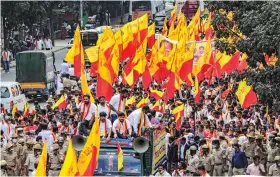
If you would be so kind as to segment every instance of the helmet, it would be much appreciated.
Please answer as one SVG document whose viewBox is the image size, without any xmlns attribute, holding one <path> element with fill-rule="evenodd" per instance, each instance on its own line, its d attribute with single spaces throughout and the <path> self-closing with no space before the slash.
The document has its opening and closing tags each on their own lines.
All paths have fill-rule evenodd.
<svg viewBox="0 0 280 177">
<path fill-rule="evenodd" d="M 7 165 L 7 162 L 5 160 L 1 160 L 0 164 L 1 162 L 1 166 L 3 166 Z"/>
<path fill-rule="evenodd" d="M 41 150 L 42 149 L 41 145 L 37 143 L 34 147 L 34 149 Z"/>
</svg>

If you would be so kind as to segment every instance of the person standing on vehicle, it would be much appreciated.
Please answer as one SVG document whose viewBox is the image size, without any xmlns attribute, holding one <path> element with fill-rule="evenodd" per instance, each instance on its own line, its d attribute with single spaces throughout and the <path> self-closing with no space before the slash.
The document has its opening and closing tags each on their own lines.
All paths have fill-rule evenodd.
<svg viewBox="0 0 280 177">
<path fill-rule="evenodd" d="M 9 73 L 9 66 L 11 53 L 9 52 L 7 48 L 6 47 L 2 53 L 2 56 L 4 64 L 4 68 L 6 73 Z"/>
<path fill-rule="evenodd" d="M 50 40 L 48 36 L 44 41 L 46 49 L 47 50 L 51 50 L 52 48 L 52 43 L 51 38 Z"/>
</svg>

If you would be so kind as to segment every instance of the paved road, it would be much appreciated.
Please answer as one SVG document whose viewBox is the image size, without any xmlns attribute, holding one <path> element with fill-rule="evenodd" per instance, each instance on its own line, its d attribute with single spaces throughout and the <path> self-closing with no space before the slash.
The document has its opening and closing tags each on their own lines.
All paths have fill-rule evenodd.
<svg viewBox="0 0 280 177">
<path fill-rule="evenodd" d="M 5 73 L 3 69 L 1 72 L 1 81 L 4 82 L 11 81 L 15 81 L 16 77 L 16 68 L 14 67 L 15 68 L 11 68 L 9 73 Z M 62 62 L 65 57 L 66 53 L 67 53 L 68 49 L 61 49 L 63 50 L 56 51 L 55 54 L 56 62 L 55 60 L 55 65 L 57 69 L 60 69 L 60 66 Z"/>
</svg>

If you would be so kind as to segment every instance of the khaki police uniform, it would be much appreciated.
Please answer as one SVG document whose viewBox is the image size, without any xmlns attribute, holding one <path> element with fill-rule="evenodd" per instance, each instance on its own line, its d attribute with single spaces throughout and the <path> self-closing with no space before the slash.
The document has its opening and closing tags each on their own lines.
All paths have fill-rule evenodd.
<svg viewBox="0 0 280 177">
<path fill-rule="evenodd" d="M 211 154 L 207 154 L 209 155 L 202 155 L 201 159 L 200 157 L 200 161 L 199 165 L 204 165 L 206 170 L 209 174 L 212 174 L 212 170 L 215 163 L 214 158 Z M 206 149 L 210 150 L 209 149 L 207 145 L 203 145 L 202 148 L 202 149 Z"/>
<path fill-rule="evenodd" d="M 12 150 L 13 151 L 8 151 L 8 149 L 14 148 L 12 147 L 14 146 L 10 143 L 9 142 L 6 146 L 7 151 L 6 152 L 3 159 L 7 162 L 7 175 L 10 176 L 17 176 L 17 157 L 16 153 Z"/>
<path fill-rule="evenodd" d="M 49 169 L 48 176 L 58 176 L 60 172 L 62 165 L 64 159 L 63 159 L 59 153 L 55 155 L 56 154 L 51 153 L 53 154 L 50 154 L 49 161 L 50 168 Z M 55 150 L 59 149 L 59 146 L 56 144 L 54 144 L 53 150 Z"/>
<path fill-rule="evenodd" d="M 28 172 L 28 176 L 32 176 L 31 175 L 35 168 L 34 164 L 39 162 L 40 156 L 41 155 L 35 156 L 34 153 L 30 154 L 28 154 L 24 165 L 26 166 L 24 167 L 27 167 Z M 41 150 L 41 146 L 40 144 L 36 144 L 34 147 L 34 149 L 36 149 Z"/>
<path fill-rule="evenodd" d="M 224 169 L 223 169 L 226 164 L 225 165 L 226 154 L 226 150 L 220 148 L 218 149 L 213 149 L 214 165 L 213 176 L 224 176 L 223 173 Z"/>
<path fill-rule="evenodd" d="M 269 170 L 270 166 L 272 166 L 274 162 L 274 159 L 277 155 L 280 150 L 279 148 L 275 146 L 273 147 L 269 146 L 268 149 L 267 163 L 266 166 L 267 164 L 266 168 L 267 166 L 267 171 Z"/>
<path fill-rule="evenodd" d="M 260 163 L 264 165 L 266 164 L 267 156 L 268 153 L 267 148 L 264 144 L 263 146 L 263 149 L 258 146 L 255 147 L 255 155 L 259 155 L 260 157 Z M 259 135 L 257 135 L 256 137 L 256 141 L 257 139 L 259 140 L 263 140 L 263 136 Z"/>
<path fill-rule="evenodd" d="M 199 163 L 199 157 L 197 153 L 193 155 L 190 154 L 190 152 L 187 154 L 186 152 L 186 162 L 187 166 L 190 166 L 196 169 L 198 167 Z M 195 146 L 191 146 L 190 149 L 191 150 L 197 150 Z"/>
</svg>

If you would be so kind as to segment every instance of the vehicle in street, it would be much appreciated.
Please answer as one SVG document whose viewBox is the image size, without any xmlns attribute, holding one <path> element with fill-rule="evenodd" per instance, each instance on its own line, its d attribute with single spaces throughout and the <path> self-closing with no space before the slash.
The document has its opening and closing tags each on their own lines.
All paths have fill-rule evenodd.
<svg viewBox="0 0 280 177">
<path fill-rule="evenodd" d="M 50 93 L 54 93 L 56 89 L 55 78 L 55 73 L 56 69 L 54 63 L 55 65 L 55 59 L 53 51 L 25 51 L 17 54 L 16 59 L 16 81 L 19 82 L 24 94 L 29 98 L 35 98 L 33 99 L 42 98 L 47 99 Z"/>
<path fill-rule="evenodd" d="M 22 90 L 18 82 L 1 82 L 1 98 L 0 102 L 8 112 L 10 112 L 14 104 L 16 104 L 18 110 L 23 110 L 24 108 L 24 104 L 26 100 L 25 96 L 22 92 Z"/>
<path fill-rule="evenodd" d="M 70 39 L 70 40 L 67 45 L 68 50 L 69 49 L 73 46 L 74 38 Z"/>
<path fill-rule="evenodd" d="M 128 21 L 132 21 L 142 16 L 147 13 L 149 17 L 149 19 L 153 19 L 158 15 L 165 15 L 165 5 L 163 0 L 150 0 L 146 1 L 138 0 L 131 0 L 129 6 L 129 12 Z"/>
<path fill-rule="evenodd" d="M 164 25 L 164 21 L 166 16 L 156 16 L 154 19 L 155 25 L 155 29 L 156 31 L 154 32 L 158 33 L 162 32 L 163 27 Z"/>
<path fill-rule="evenodd" d="M 148 176 L 157 172 L 157 165 L 166 163 L 166 152 L 165 147 L 166 149 L 165 138 L 166 132 L 164 131 L 153 130 L 149 132 L 151 133 L 146 133 L 149 137 L 146 138 L 150 141 L 146 141 L 146 145 L 142 144 L 142 146 L 147 146 L 148 150 L 141 154 L 136 150 L 140 148 L 135 146 L 134 142 L 137 138 L 132 141 L 131 139 L 111 139 L 108 143 L 106 139 L 101 139 L 100 153 L 99 155 L 98 164 L 95 171 L 94 175 L 97 176 L 117 176 L 115 175 L 122 176 Z M 119 143 L 123 152 L 124 166 L 123 170 L 119 172 L 118 169 L 118 163 L 117 146 Z"/>
</svg>

